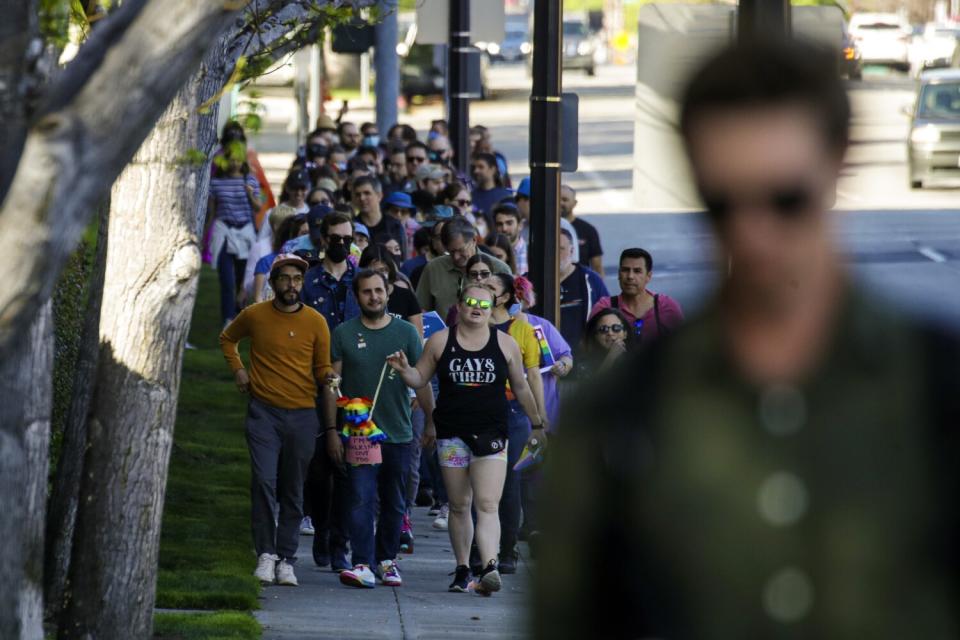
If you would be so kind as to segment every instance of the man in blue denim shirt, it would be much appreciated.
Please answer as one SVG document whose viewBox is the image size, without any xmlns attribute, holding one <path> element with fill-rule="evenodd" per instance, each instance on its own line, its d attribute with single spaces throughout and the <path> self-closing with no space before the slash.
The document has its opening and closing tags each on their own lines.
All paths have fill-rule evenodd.
<svg viewBox="0 0 960 640">
<path fill-rule="evenodd" d="M 350 485 L 345 469 L 331 460 L 324 447 L 316 447 L 309 469 L 304 494 L 304 511 L 306 515 L 301 530 L 306 533 L 314 530 L 313 553 L 315 563 L 321 567 L 331 564 L 334 570 L 347 570 L 346 549 L 348 537 Z M 320 230 L 320 242 L 325 253 L 322 262 L 306 272 L 301 297 L 302 301 L 322 314 L 332 330 L 345 321 L 359 316 L 360 309 L 352 289 L 356 269 L 347 259 L 353 236 L 353 222 L 347 214 L 333 211 L 322 218 Z"/>
</svg>

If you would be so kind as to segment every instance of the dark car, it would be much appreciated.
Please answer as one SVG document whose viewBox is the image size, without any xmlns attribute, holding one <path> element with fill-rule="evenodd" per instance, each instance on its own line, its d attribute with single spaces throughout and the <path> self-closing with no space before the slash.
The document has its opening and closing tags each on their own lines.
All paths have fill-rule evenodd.
<svg viewBox="0 0 960 640">
<path fill-rule="evenodd" d="M 405 52 L 400 61 L 400 88 L 407 105 L 412 104 L 414 96 L 440 96 L 444 95 L 445 81 L 443 69 L 435 64 L 434 45 L 413 44 Z"/>
<path fill-rule="evenodd" d="M 844 26 L 842 38 L 840 69 L 842 75 L 851 80 L 862 80 L 862 58 L 858 46 Z"/>
<path fill-rule="evenodd" d="M 596 63 L 595 64 L 596 44 L 585 22 L 575 21 L 563 21 L 563 52 L 562 66 L 563 70 L 572 69 L 581 69 L 591 76 L 595 75 Z"/>
<path fill-rule="evenodd" d="M 918 95 L 912 114 L 908 146 L 909 179 L 911 188 L 917 189 L 932 181 L 943 178 L 960 179 L 960 70 L 954 69 L 928 71 L 921 75 Z"/>
</svg>

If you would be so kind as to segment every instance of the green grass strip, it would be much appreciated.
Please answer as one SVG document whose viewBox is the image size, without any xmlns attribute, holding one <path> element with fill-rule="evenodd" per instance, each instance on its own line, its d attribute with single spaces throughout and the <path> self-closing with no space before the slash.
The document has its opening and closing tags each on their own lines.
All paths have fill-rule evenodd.
<svg viewBox="0 0 960 640">
<path fill-rule="evenodd" d="M 261 636 L 261 627 L 250 613 L 217 612 L 208 614 L 174 613 L 161 613 L 156 615 L 154 621 L 154 639 L 159 640 L 258 640 Z"/>
<path fill-rule="evenodd" d="M 185 352 L 173 447 L 162 527 L 156 607 L 176 609 L 232 609 L 246 611 L 258 608 L 259 585 L 252 575 L 255 562 L 250 534 L 249 461 L 244 435 L 245 401 L 235 388 L 232 375 L 219 350 L 218 337 L 221 326 L 219 315 L 219 292 L 216 272 L 204 266 L 189 340 L 198 349 Z M 259 635 L 183 635 L 184 638 L 245 638 Z M 237 620 L 253 624 L 248 616 L 240 615 Z"/>
</svg>

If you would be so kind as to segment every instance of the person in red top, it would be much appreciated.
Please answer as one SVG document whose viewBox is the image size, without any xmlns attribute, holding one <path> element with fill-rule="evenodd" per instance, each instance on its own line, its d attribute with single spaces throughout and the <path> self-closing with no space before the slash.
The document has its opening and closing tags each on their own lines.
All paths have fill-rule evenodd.
<svg viewBox="0 0 960 640">
<path fill-rule="evenodd" d="M 647 289 L 653 274 L 653 260 L 650 253 L 641 248 L 630 248 L 623 251 L 620 257 L 618 276 L 621 293 L 615 296 L 606 296 L 599 299 L 591 311 L 591 318 L 604 308 L 617 308 L 629 322 L 640 342 L 648 342 L 671 332 L 683 322 L 683 312 L 678 302 L 665 294 L 655 293 Z"/>
</svg>

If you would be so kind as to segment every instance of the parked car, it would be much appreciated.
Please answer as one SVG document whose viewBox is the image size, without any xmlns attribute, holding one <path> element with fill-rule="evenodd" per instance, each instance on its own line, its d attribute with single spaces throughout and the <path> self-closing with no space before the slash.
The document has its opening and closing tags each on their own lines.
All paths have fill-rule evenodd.
<svg viewBox="0 0 960 640">
<path fill-rule="evenodd" d="M 840 71 L 842 75 L 851 80 L 862 80 L 862 55 L 856 42 L 849 33 L 848 29 L 844 25 L 842 39 L 840 66 Z"/>
<path fill-rule="evenodd" d="M 960 29 L 954 25 L 942 25 L 934 23 L 927 23 L 920 34 L 914 37 L 911 49 L 911 71 L 914 76 L 918 76 L 927 69 L 942 68 L 950 67 L 958 45 L 958 36 L 960 36 Z"/>
<path fill-rule="evenodd" d="M 960 178 L 960 69 L 942 69 L 925 72 L 921 76 L 917 98 L 911 113 L 911 123 L 908 144 L 909 178 L 910 186 L 915 189 L 920 188 L 929 182 L 941 178 Z"/>
<path fill-rule="evenodd" d="M 400 63 L 400 91 L 408 105 L 412 104 L 414 97 L 444 96 L 446 80 L 445 71 L 447 62 L 443 51 L 434 45 L 416 43 L 417 24 L 410 18 L 400 21 L 399 28 L 400 40 L 396 48 Z M 486 54 L 481 51 L 478 56 L 480 63 L 480 95 L 482 100 L 487 97 L 487 83 L 486 78 L 489 61 Z"/>
<path fill-rule="evenodd" d="M 595 53 L 597 48 L 593 36 L 589 30 L 586 22 L 579 21 L 565 20 L 563 24 L 563 37 L 562 66 L 563 70 L 572 69 L 580 69 L 590 76 L 595 75 L 596 71 Z"/>
<path fill-rule="evenodd" d="M 910 44 L 912 31 L 910 25 L 896 13 L 860 13 L 852 16 L 849 25 L 849 32 L 860 50 L 863 64 L 887 65 L 906 71 L 910 68 Z"/>
</svg>

